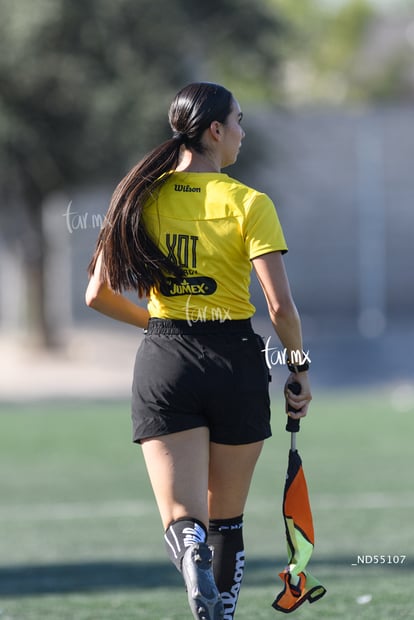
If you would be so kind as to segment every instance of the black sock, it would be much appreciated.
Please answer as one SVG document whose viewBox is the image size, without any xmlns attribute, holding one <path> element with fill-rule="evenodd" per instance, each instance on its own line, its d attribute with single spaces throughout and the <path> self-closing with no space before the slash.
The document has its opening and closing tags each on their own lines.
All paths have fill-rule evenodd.
<svg viewBox="0 0 414 620">
<path fill-rule="evenodd" d="M 177 570 L 181 572 L 181 567 L 182 559 L 187 548 L 197 542 L 205 542 L 207 537 L 207 530 L 203 523 L 195 519 L 188 517 L 184 517 L 171 522 L 166 531 L 164 537 L 168 555 L 171 560 L 176 566 Z"/>
<path fill-rule="evenodd" d="M 215 520 L 210 520 L 209 525 L 208 543 L 214 546 L 213 570 L 216 583 L 223 600 L 225 611 L 224 620 L 233 620 L 243 576 L 245 560 L 243 537 L 243 515 L 229 519 Z"/>
</svg>

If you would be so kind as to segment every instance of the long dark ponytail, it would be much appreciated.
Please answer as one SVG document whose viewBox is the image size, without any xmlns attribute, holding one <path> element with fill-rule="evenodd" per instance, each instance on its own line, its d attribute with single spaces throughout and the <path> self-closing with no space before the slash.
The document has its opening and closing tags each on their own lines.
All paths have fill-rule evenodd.
<svg viewBox="0 0 414 620">
<path fill-rule="evenodd" d="M 140 297 L 148 295 L 151 288 L 163 286 L 168 276 L 183 277 L 182 267 L 174 263 L 166 257 L 148 234 L 142 220 L 143 209 L 148 199 L 155 196 L 156 192 L 178 165 L 182 145 L 203 153 L 202 134 L 214 120 L 224 123 L 231 110 L 233 98 L 231 93 L 222 86 L 209 83 L 195 83 L 187 86 L 178 93 L 170 106 L 169 119 L 173 137 L 152 150 L 120 181 L 113 194 L 103 227 L 100 232 L 94 254 L 88 268 L 89 275 L 93 274 L 98 257 L 102 256 L 102 279 L 115 291 L 136 290 Z"/>
</svg>

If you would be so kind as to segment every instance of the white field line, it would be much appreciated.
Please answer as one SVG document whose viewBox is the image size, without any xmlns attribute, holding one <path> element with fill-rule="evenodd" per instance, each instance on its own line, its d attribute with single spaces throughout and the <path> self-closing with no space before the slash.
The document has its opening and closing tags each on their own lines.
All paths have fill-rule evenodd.
<svg viewBox="0 0 414 620">
<path fill-rule="evenodd" d="M 328 494 L 315 494 L 310 497 L 312 506 L 320 510 L 332 510 L 337 509 L 341 510 L 348 509 L 352 510 L 369 509 L 385 509 L 408 508 L 414 508 L 414 493 L 392 493 L 369 492 L 361 493 L 340 495 Z"/>
<path fill-rule="evenodd" d="M 155 503 L 149 501 L 118 500 L 120 501 L 93 502 L 42 503 L 38 504 L 15 504 L 7 506 L 0 506 L 0 521 L 43 521 L 118 518 L 138 517 L 155 512 Z M 316 511 L 341 511 L 348 510 L 393 509 L 414 508 L 414 493 L 380 493 L 368 492 L 364 493 L 338 495 L 330 494 L 314 494 L 310 497 L 312 509 Z M 282 499 L 275 496 L 269 497 L 266 501 L 250 499 L 247 510 L 251 513 L 264 511 L 274 507 L 274 503 Z"/>
<path fill-rule="evenodd" d="M 120 500 L 121 501 L 98 502 L 47 503 L 37 504 L 27 504 L 4 506 L 0 506 L 0 521 L 45 521 L 64 520 L 87 519 L 97 519 L 131 517 L 138 517 L 152 512 L 154 508 L 151 502 Z"/>
<path fill-rule="evenodd" d="M 344 511 L 380 509 L 380 510 L 395 509 L 407 509 L 414 508 L 414 492 L 390 493 L 369 492 L 365 493 L 343 494 L 326 494 L 310 493 L 310 500 L 312 511 Z M 250 512 L 262 512 L 268 508 L 270 504 L 274 505 L 277 501 L 281 502 L 281 498 L 276 495 L 269 497 L 266 502 L 262 500 L 256 501 L 254 499 L 249 500 L 248 508 Z"/>
</svg>

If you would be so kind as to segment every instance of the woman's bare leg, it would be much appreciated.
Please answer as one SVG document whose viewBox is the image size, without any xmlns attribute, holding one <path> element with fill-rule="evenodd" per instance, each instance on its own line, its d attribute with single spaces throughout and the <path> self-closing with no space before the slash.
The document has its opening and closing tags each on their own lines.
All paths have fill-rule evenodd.
<svg viewBox="0 0 414 620">
<path fill-rule="evenodd" d="M 178 570 L 182 573 L 187 589 L 189 604 L 195 619 L 223 620 L 224 611 L 223 604 L 214 580 L 212 565 L 212 549 L 206 543 L 208 532 L 208 481 L 209 459 L 209 430 L 203 427 L 145 441 L 142 446 L 148 471 L 165 530 L 165 538 L 168 555 Z"/>
<path fill-rule="evenodd" d="M 239 446 L 229 446 L 211 443 L 210 451 L 209 508 L 210 512 L 209 533 L 209 542 L 214 548 L 214 577 L 223 601 L 225 612 L 224 619 L 233 620 L 244 573 L 245 558 L 243 536 L 243 513 L 255 465 L 262 449 L 263 441 L 258 443 Z"/>
<path fill-rule="evenodd" d="M 211 519 L 223 519 L 230 518 L 243 513 L 255 466 L 263 446 L 263 441 L 242 445 L 226 445 L 214 443 L 210 443 L 209 490 L 209 515 Z"/>
<path fill-rule="evenodd" d="M 143 441 L 142 448 L 146 465 L 163 524 L 165 530 L 172 521 L 189 516 L 197 519 L 208 526 L 208 507 L 207 503 L 208 487 L 209 447 L 209 430 L 205 427 L 193 429 Z"/>
</svg>

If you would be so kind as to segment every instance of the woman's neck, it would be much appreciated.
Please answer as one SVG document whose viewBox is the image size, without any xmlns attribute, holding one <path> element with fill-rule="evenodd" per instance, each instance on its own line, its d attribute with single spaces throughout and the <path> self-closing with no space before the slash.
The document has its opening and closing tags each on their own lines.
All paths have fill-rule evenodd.
<svg viewBox="0 0 414 620">
<path fill-rule="evenodd" d="M 179 163 L 176 169 L 177 172 L 222 172 L 219 164 L 214 157 L 207 153 L 201 154 L 184 147 L 182 151 Z"/>
</svg>

